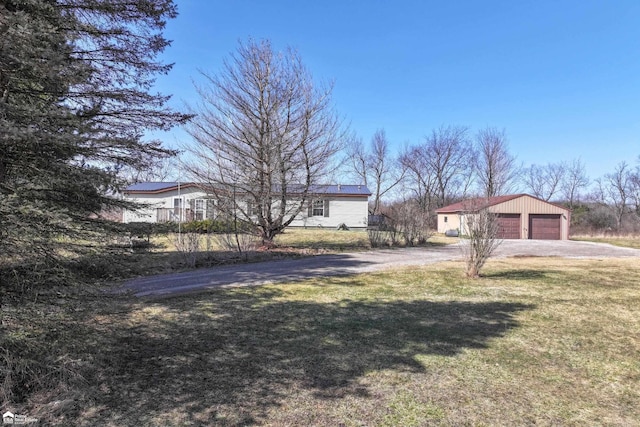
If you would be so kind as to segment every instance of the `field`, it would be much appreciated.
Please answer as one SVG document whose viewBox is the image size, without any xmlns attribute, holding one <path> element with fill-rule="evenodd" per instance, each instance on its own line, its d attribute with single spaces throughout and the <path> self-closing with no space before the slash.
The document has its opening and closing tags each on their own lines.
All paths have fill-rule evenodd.
<svg viewBox="0 0 640 427">
<path fill-rule="evenodd" d="M 47 302 L 25 300 L 22 307 L 4 312 L 5 342 L 12 348 L 24 348 L 23 354 L 4 354 L 4 364 L 14 368 L 4 383 L 29 379 L 25 359 L 49 358 L 53 367 L 40 373 L 39 392 L 2 409 L 36 416 L 46 424 L 119 426 L 252 425 L 420 426 L 425 425 L 640 425 L 640 266 L 636 259 L 574 260 L 535 257 L 491 260 L 481 280 L 464 279 L 462 263 L 443 263 L 422 268 L 392 270 L 374 274 L 217 291 L 165 299 L 137 300 L 124 296 L 106 296 L 96 290 L 65 294 Z"/>
<path fill-rule="evenodd" d="M 629 235 L 625 236 L 606 236 L 602 235 L 600 236 L 572 236 L 571 239 L 574 240 L 588 241 L 600 243 L 605 243 L 610 244 L 616 246 L 633 248 L 640 249 L 640 236 Z"/>
</svg>

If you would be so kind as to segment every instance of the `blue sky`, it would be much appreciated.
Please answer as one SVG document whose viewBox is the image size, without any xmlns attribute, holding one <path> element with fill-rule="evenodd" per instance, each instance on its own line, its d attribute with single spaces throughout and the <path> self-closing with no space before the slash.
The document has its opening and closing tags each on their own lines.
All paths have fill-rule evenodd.
<svg viewBox="0 0 640 427">
<path fill-rule="evenodd" d="M 635 165 L 640 153 L 640 1 L 543 0 L 477 1 L 371 1 L 236 0 L 230 1 L 176 0 L 180 15 L 168 24 L 165 35 L 174 42 L 163 55 L 163 60 L 176 63 L 171 73 L 158 79 L 157 90 L 174 96 L 170 104 L 180 109 L 199 100 L 192 82 L 201 80 L 198 69 L 216 75 L 224 59 L 237 48 L 239 40 L 268 38 L 277 50 L 289 46 L 296 48 L 317 82 L 334 82 L 333 98 L 336 109 L 358 135 L 368 142 L 376 129 L 383 128 L 397 151 L 405 144 L 419 144 L 431 130 L 442 125 L 468 125 L 474 133 L 487 125 L 506 129 L 511 152 L 526 165 L 581 157 L 592 179 L 612 171 L 621 160 Z M 178 128 L 166 134 L 154 134 L 172 147 L 190 138 Z"/>
</svg>

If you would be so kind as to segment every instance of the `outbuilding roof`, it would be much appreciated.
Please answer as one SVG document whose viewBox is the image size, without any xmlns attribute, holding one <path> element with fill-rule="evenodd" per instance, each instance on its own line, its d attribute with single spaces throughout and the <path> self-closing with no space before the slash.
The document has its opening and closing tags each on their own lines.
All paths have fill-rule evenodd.
<svg viewBox="0 0 640 427">
<path fill-rule="evenodd" d="M 144 182 L 130 185 L 123 192 L 133 194 L 144 194 L 168 192 L 179 188 L 198 187 L 206 187 L 206 185 L 192 182 Z M 333 185 L 312 185 L 308 192 L 313 194 L 338 195 L 351 195 L 370 196 L 372 192 L 364 185 L 348 185 L 337 184 Z M 291 185 L 288 189 L 290 193 L 295 193 L 297 188 L 303 190 L 304 186 Z"/>
<path fill-rule="evenodd" d="M 486 198 L 480 197 L 469 199 L 459 202 L 435 210 L 437 214 L 444 213 L 456 213 L 468 211 L 475 211 L 493 206 L 518 198 L 526 196 L 557 207 L 567 210 L 570 210 L 563 206 L 554 203 L 548 202 L 528 194 L 523 193 L 521 194 L 505 195 Z"/>
</svg>

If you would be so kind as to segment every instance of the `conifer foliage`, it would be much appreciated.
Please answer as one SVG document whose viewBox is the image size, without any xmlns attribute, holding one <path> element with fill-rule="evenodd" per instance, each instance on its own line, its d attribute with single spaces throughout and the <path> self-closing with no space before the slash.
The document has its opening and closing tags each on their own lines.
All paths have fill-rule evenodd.
<svg viewBox="0 0 640 427">
<path fill-rule="evenodd" d="M 122 185 L 117 173 L 123 166 L 142 167 L 155 158 L 172 154 L 156 141 L 144 141 L 144 132 L 152 130 L 166 130 L 187 120 L 189 116 L 172 110 L 165 105 L 169 97 L 151 92 L 155 76 L 169 72 L 171 65 L 161 63 L 156 57 L 170 44 L 162 35 L 166 20 L 176 17 L 177 12 L 172 0 L 5 0 L 0 3 L 0 251 L 5 255 L 33 255 L 35 250 L 51 255 L 51 244 L 62 236 L 93 229 L 101 223 L 96 216 L 102 209 L 122 205 L 122 201 L 110 196 Z"/>
</svg>

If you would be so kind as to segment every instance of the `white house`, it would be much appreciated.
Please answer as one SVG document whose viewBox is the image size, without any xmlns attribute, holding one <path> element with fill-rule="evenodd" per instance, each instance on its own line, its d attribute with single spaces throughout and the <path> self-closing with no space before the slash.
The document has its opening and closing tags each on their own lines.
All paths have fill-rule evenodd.
<svg viewBox="0 0 640 427">
<path fill-rule="evenodd" d="M 215 218 L 217 214 L 214 200 L 208 195 L 203 186 L 195 183 L 161 182 L 146 182 L 132 185 L 124 190 L 124 194 L 127 199 L 144 204 L 143 208 L 136 211 L 124 210 L 123 215 L 123 222 L 163 222 L 172 221 L 177 222 Z M 316 185 L 310 191 L 313 195 L 307 206 L 294 220 L 290 226 L 295 227 L 325 227 L 334 228 L 342 224 L 350 228 L 366 228 L 368 220 L 368 197 L 372 194 L 365 185 Z M 242 199 L 241 194 L 238 199 Z"/>
</svg>

